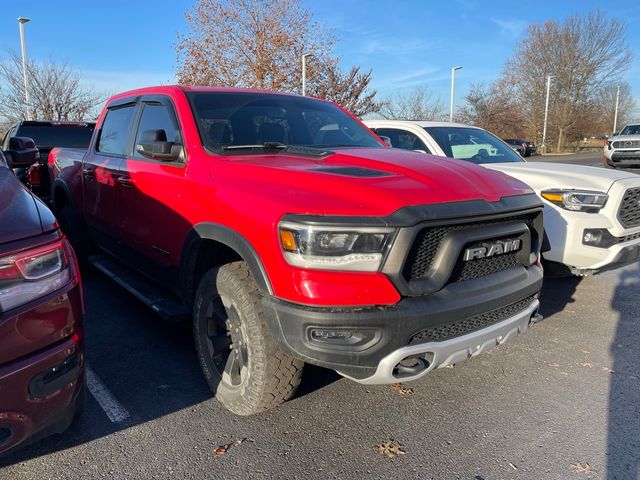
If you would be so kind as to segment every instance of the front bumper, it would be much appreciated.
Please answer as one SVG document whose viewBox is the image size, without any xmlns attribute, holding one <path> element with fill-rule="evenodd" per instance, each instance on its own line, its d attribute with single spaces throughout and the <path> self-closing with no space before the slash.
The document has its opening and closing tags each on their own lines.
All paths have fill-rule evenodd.
<svg viewBox="0 0 640 480">
<path fill-rule="evenodd" d="M 273 338 L 283 351 L 306 362 L 332 369 L 353 380 L 365 383 L 391 383 L 418 378 L 434 368 L 475 355 L 493 345 L 501 343 L 527 328 L 538 307 L 537 296 L 542 284 L 542 268 L 538 266 L 524 267 L 520 266 L 483 277 L 449 285 L 439 291 L 429 295 L 404 298 L 392 307 L 344 308 L 327 308 L 307 307 L 284 302 L 272 297 L 263 300 Z M 424 360 L 430 364 L 419 371 L 411 371 L 407 374 L 394 370 L 400 360 L 417 353 L 424 354 Z M 454 332 L 434 342 L 428 340 L 435 335 L 424 336 L 424 332 Z M 519 310 L 514 313 L 515 304 Z"/>
<path fill-rule="evenodd" d="M 607 163 L 611 166 L 621 167 L 625 167 L 640 166 L 640 149 L 625 150 L 617 149 L 608 150 L 605 148 L 604 152 Z"/>
<path fill-rule="evenodd" d="M 79 285 L 70 284 L 62 290 L 53 293 L 14 315 L 0 317 L 0 346 L 3 354 L 31 349 L 30 353 L 21 355 L 0 365 L 0 455 L 6 455 L 21 447 L 55 433 L 61 433 L 69 426 L 82 402 L 84 383 L 84 345 L 82 325 L 82 309 Z"/>
<path fill-rule="evenodd" d="M 640 247 L 640 227 L 624 228 L 617 219 L 619 206 L 627 188 L 634 188 L 639 186 L 637 178 L 634 176 L 629 179 L 615 182 L 609 191 L 609 201 L 599 213 L 591 213 L 568 211 L 545 201 L 544 214 L 544 223 L 545 235 L 548 245 L 542 251 L 543 258 L 548 261 L 566 265 L 574 275 L 591 275 L 638 260 L 637 252 Z M 614 240 L 603 246 L 584 245 L 583 238 L 586 230 L 603 230 Z"/>
<path fill-rule="evenodd" d="M 459 364 L 511 339 L 542 319 L 538 313 L 539 301 L 535 300 L 523 311 L 498 323 L 477 331 L 461 336 L 442 341 L 436 341 L 404 347 L 394 351 L 386 356 L 380 361 L 374 374 L 364 379 L 352 379 L 364 384 L 385 384 L 415 380 L 435 369 Z M 399 376 L 397 368 L 404 359 L 419 360 L 424 368 L 414 374 L 409 373 Z M 347 377 L 351 378 L 346 373 L 338 372 Z"/>
</svg>

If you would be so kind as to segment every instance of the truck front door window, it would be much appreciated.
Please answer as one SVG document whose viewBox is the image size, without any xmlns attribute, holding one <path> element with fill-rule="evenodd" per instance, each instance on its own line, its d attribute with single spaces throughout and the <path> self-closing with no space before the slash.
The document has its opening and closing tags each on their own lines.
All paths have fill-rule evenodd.
<svg viewBox="0 0 640 480">
<path fill-rule="evenodd" d="M 164 130 L 167 142 L 181 143 L 181 137 L 174 114 L 163 104 L 148 103 L 144 105 L 137 132 L 135 145 L 138 144 L 144 132 L 151 130 Z M 134 149 L 134 157 L 144 159 L 147 158 L 143 156 Z"/>
<path fill-rule="evenodd" d="M 419 137 L 411 132 L 402 129 L 390 128 L 376 128 L 376 134 L 390 138 L 392 147 L 408 150 L 419 150 L 429 154 L 432 153 L 429 149 Z"/>
</svg>

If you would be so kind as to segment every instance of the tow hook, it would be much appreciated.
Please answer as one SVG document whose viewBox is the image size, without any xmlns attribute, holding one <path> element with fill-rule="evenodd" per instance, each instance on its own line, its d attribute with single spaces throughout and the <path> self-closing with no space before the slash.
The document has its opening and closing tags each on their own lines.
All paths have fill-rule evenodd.
<svg viewBox="0 0 640 480">
<path fill-rule="evenodd" d="M 408 357 L 402 360 L 395 366 L 394 371 L 394 376 L 398 378 L 413 376 L 428 368 L 430 364 L 427 360 L 421 357 L 417 357 Z"/>
<path fill-rule="evenodd" d="M 532 325 L 538 323 L 544 319 L 544 317 L 536 311 L 532 316 L 530 320 L 530 324 Z"/>
</svg>

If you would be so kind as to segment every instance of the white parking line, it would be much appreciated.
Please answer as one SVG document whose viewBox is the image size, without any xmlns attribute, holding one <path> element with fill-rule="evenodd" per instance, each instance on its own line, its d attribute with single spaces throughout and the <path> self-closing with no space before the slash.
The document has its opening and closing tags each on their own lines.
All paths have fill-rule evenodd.
<svg viewBox="0 0 640 480">
<path fill-rule="evenodd" d="M 110 391 L 88 365 L 86 367 L 86 379 L 88 389 L 99 404 L 111 422 L 115 423 L 119 423 L 130 417 L 129 413 L 116 399 Z"/>
</svg>

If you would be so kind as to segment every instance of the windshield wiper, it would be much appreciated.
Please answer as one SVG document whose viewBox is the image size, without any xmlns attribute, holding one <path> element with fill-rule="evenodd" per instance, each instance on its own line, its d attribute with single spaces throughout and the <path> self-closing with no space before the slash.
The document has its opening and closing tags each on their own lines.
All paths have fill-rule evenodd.
<svg viewBox="0 0 640 480">
<path fill-rule="evenodd" d="M 265 142 L 261 144 L 234 145 L 221 146 L 222 150 L 227 150 L 225 151 L 234 150 L 260 149 L 267 150 L 284 150 L 288 148 L 288 146 L 282 143 L 278 142 Z"/>
</svg>

